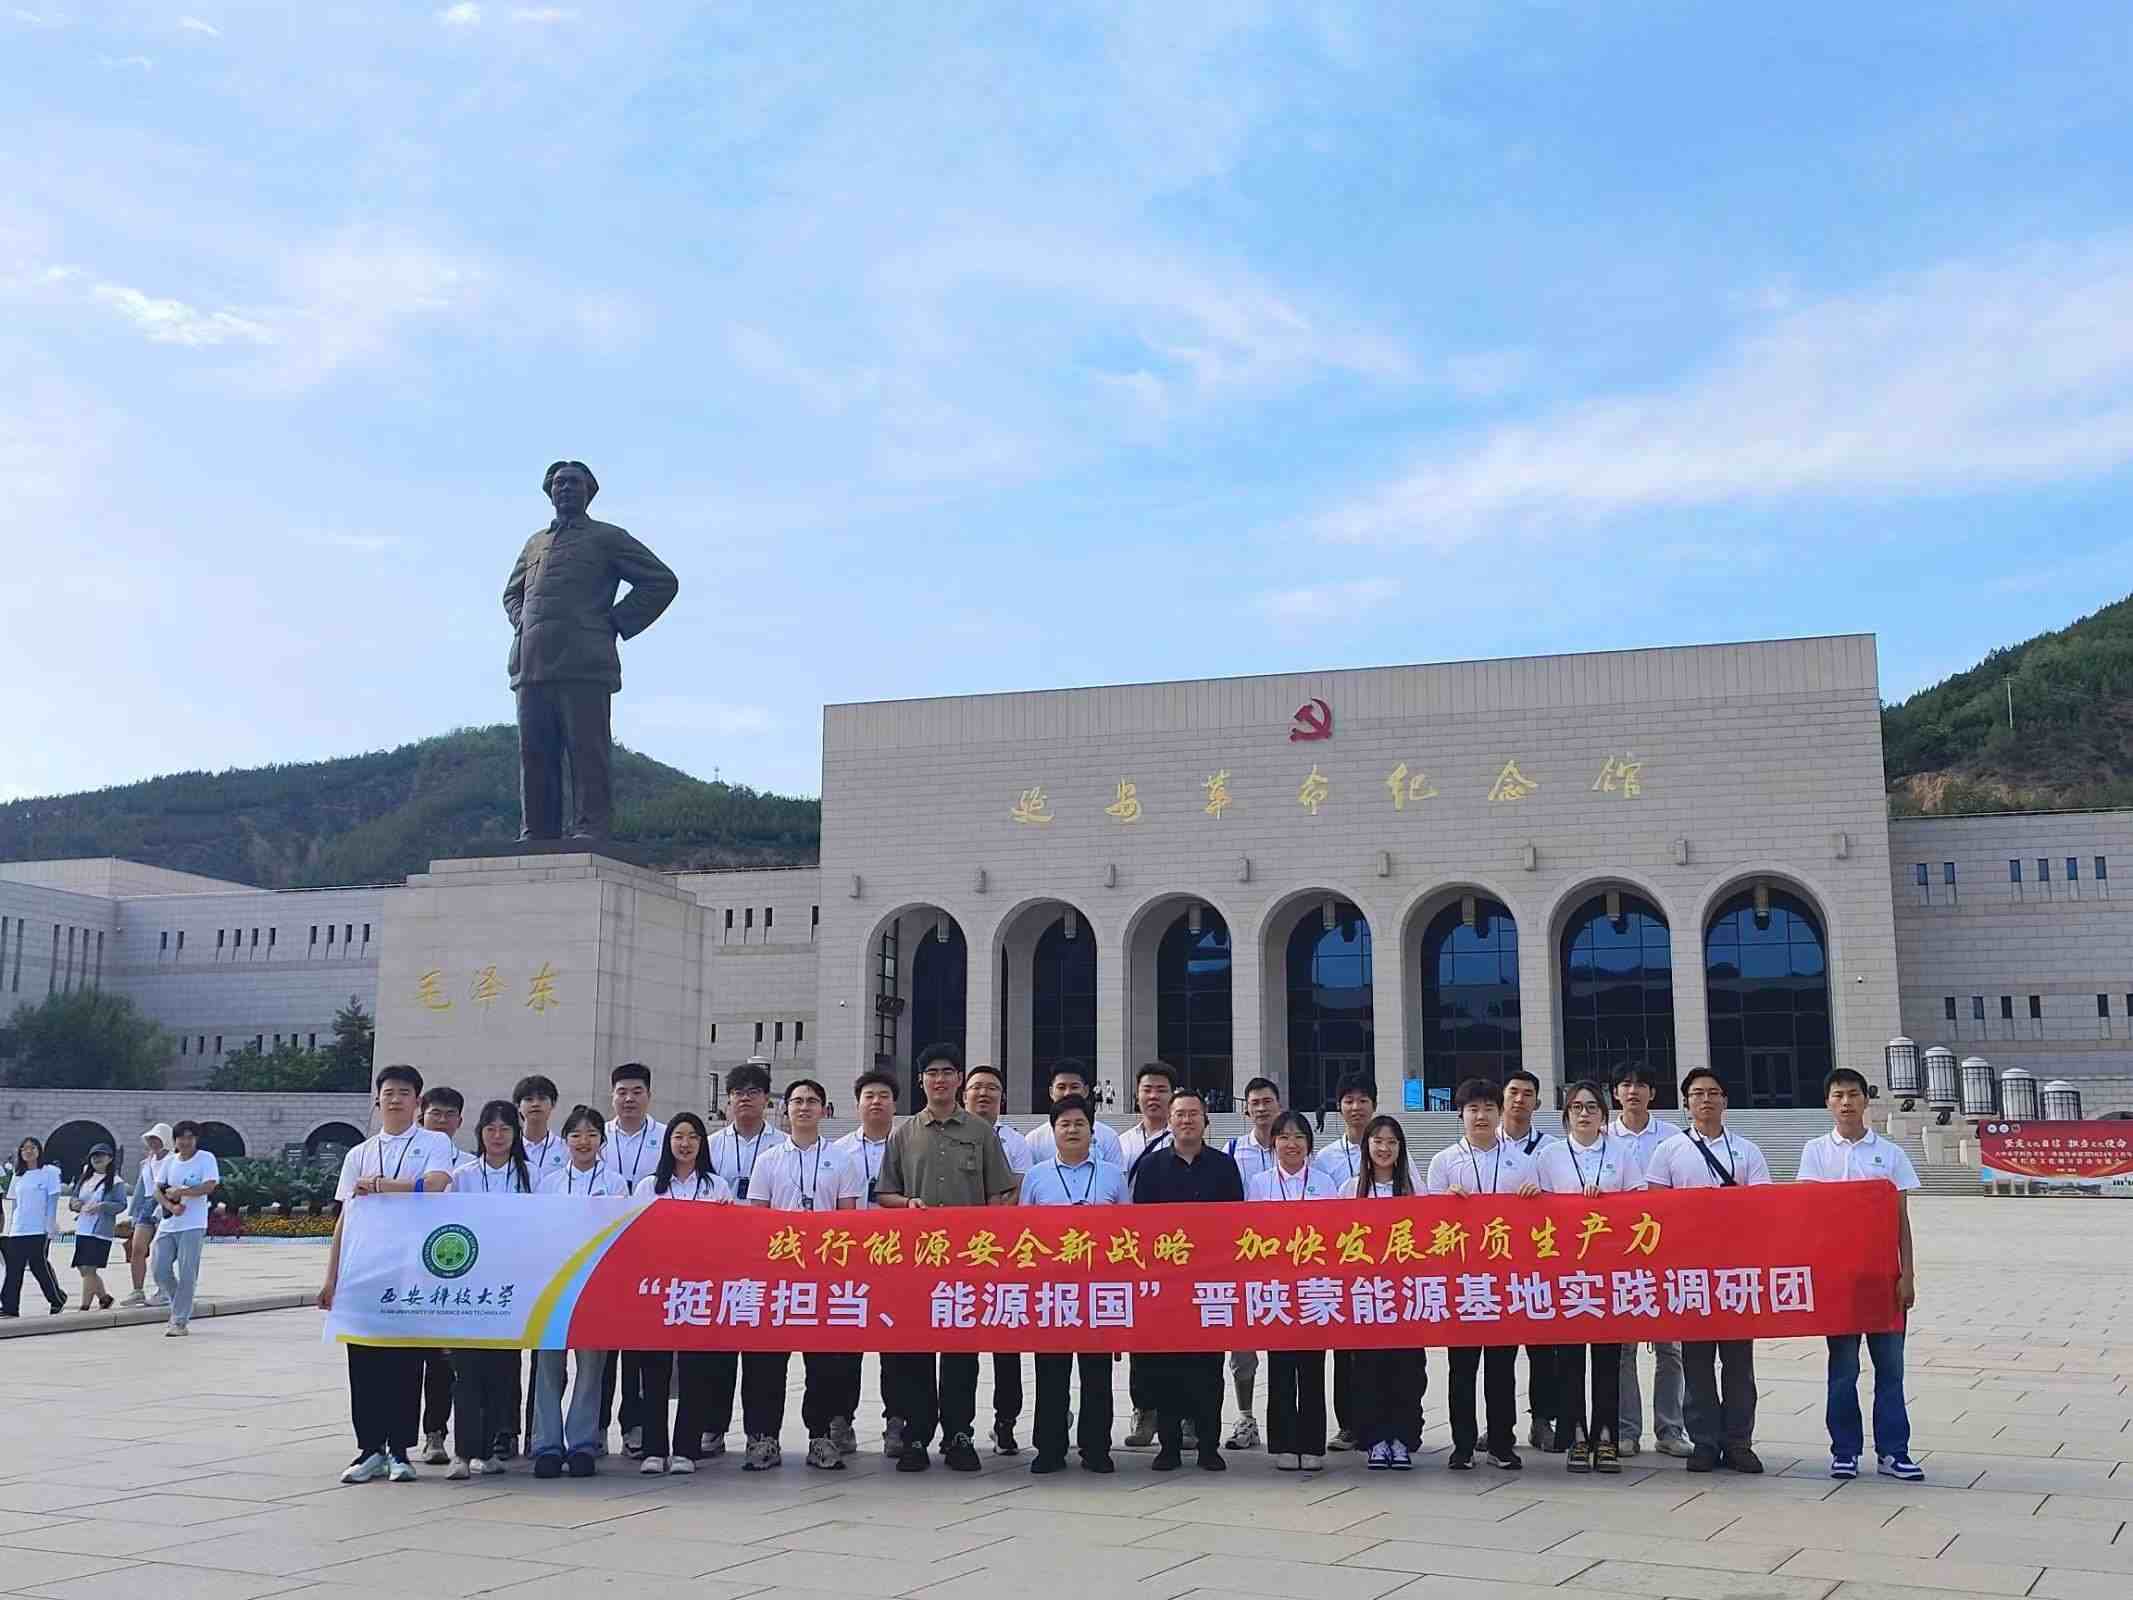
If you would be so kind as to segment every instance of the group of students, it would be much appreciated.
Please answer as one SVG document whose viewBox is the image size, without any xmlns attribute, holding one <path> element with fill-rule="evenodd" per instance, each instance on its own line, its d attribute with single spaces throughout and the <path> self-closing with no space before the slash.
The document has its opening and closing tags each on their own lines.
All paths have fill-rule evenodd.
<svg viewBox="0 0 2133 1600">
<path fill-rule="evenodd" d="M 35 1280 L 54 1316 L 65 1311 L 70 1297 L 61 1289 L 50 1260 L 51 1242 L 60 1236 L 60 1202 L 64 1194 L 75 1221 L 72 1267 L 80 1276 L 79 1310 L 111 1310 L 117 1303 L 103 1280 L 122 1217 L 130 1221 L 128 1254 L 133 1286 L 123 1305 L 169 1307 L 166 1336 L 187 1335 L 208 1221 L 209 1198 L 220 1184 L 219 1165 L 214 1154 L 199 1147 L 199 1124 L 188 1120 L 172 1125 L 159 1123 L 142 1134 L 144 1153 L 131 1188 L 124 1180 L 116 1150 L 107 1142 L 95 1142 L 71 1185 L 46 1155 L 42 1141 L 26 1136 L 18 1146 L 7 1196 L 8 1214 L 0 1238 L 6 1277 L 0 1287 L 0 1317 L 17 1318 L 25 1277 Z M 151 1268 L 159 1291 L 152 1301 L 143 1289 Z"/>
<path fill-rule="evenodd" d="M 1059 1063 L 1045 1125 L 1026 1135 L 1000 1121 L 1005 1083 L 988 1064 L 966 1070 L 952 1045 L 933 1045 L 917 1063 L 925 1106 L 898 1122 L 898 1079 L 876 1068 L 854 1084 L 860 1127 L 832 1143 L 820 1131 L 828 1096 L 815 1079 L 792 1079 L 782 1097 L 789 1134 L 771 1123 L 768 1067 L 752 1061 L 727 1077 L 727 1124 L 713 1135 L 693 1112 L 652 1118 L 650 1069 L 630 1062 L 611 1073 L 612 1117 L 580 1104 L 555 1126 L 556 1087 L 538 1075 L 481 1109 L 471 1158 L 453 1145 L 463 1101 L 404 1065 L 378 1073 L 379 1133 L 347 1155 L 339 1195 L 441 1192 L 658 1197 L 799 1211 L 973 1205 L 1100 1205 L 1609 1193 L 1770 1183 L 1763 1152 L 1725 1126 L 1725 1085 L 1708 1067 L 1684 1076 L 1685 1129 L 1652 1116 L 1653 1080 L 1641 1066 L 1623 1067 L 1611 1089 L 1580 1079 L 1565 1094 L 1560 1136 L 1534 1127 L 1541 1086 L 1531 1073 L 1462 1082 L 1454 1095 L 1463 1137 L 1417 1169 L 1398 1119 L 1377 1114 L 1375 1084 L 1356 1076 L 1339 1086 L 1340 1134 L 1326 1145 L 1265 1077 L 1246 1086 L 1247 1133 L 1210 1145 L 1205 1098 L 1159 1061 L 1137 1073 L 1135 1125 L 1122 1134 L 1100 1121 L 1081 1066 Z M 724 1452 L 737 1387 L 750 1472 L 780 1466 L 788 1353 L 569 1351 L 534 1351 L 525 1390 L 515 1350 L 428 1351 L 350 1345 L 348 1359 L 357 1452 L 342 1481 L 410 1480 L 419 1424 L 424 1457 L 459 1478 L 505 1470 L 524 1424 L 536 1477 L 592 1476 L 616 1418 L 642 1473 L 686 1473 Z M 1359 1450 L 1372 1470 L 1408 1470 L 1421 1443 L 1428 1370 L 1423 1348 L 1270 1351 L 1265 1445 L 1280 1470 L 1319 1472 L 1329 1451 Z M 1616 1473 L 1640 1448 L 1643 1423 L 1635 1344 L 1529 1346 L 1530 1449 L 1562 1454 L 1570 1472 Z M 1655 1343 L 1657 1448 L 1697 1471 L 1758 1473 L 1752 1341 Z M 946 1467 L 976 1472 L 977 1353 L 881 1355 L 884 1450 L 902 1472 L 925 1470 L 936 1428 Z M 1189 1449 L 1203 1470 L 1223 1471 L 1221 1354 L 1144 1352 L 1130 1357 L 1128 1448 L 1155 1446 L 1154 1470 L 1177 1470 Z M 1035 1356 L 1034 1473 L 1063 1471 L 1071 1447 L 1087 1471 L 1114 1472 L 1111 1352 Z M 1449 1348 L 1450 1470 L 1518 1469 L 1515 1345 Z M 1870 1090 L 1862 1073 L 1839 1067 L 1824 1084 L 1833 1129 L 1803 1150 L 1799 1181 L 1878 1178 L 1908 1192 L 1919 1183 L 1907 1155 L 1866 1123 Z M 806 1352 L 802 1408 L 810 1467 L 839 1471 L 855 1451 L 862 1357 L 858 1352 Z M 1875 1370 L 1873 1433 L 1879 1472 L 1913 1482 L 1900 1331 L 1864 1336 Z M 1857 1393 L 1861 1335 L 1827 1339 L 1831 1475 L 1856 1476 L 1865 1440 Z M 1020 1455 L 1021 1356 L 994 1353 L 993 1454 Z M 1248 1350 L 1227 1357 L 1240 1418 L 1225 1448 L 1260 1446 L 1253 1402 L 1261 1358 Z M 1900 1224 L 1899 1301 L 1907 1312 L 1915 1294 L 1908 1209 Z M 319 1304 L 331 1308 L 339 1265 L 338 1230 Z M 450 1372 L 424 1402 L 424 1367 Z M 445 1400 L 456 1417 L 452 1450 L 444 1449 Z"/>
</svg>

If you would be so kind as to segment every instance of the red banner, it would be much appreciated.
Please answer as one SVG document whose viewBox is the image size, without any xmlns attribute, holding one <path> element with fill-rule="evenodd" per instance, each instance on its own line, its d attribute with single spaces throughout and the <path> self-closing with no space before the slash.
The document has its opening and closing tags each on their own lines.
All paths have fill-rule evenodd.
<svg viewBox="0 0 2133 1600">
<path fill-rule="evenodd" d="M 1980 1160 L 1988 1182 L 1993 1175 L 2040 1178 L 2066 1182 L 2097 1182 L 2133 1174 L 2133 1120 L 1986 1122 L 1979 1124 Z"/>
<path fill-rule="evenodd" d="M 1005 1208 L 799 1213 L 658 1201 L 614 1237 L 583 1277 L 567 1320 L 569 1345 L 633 1349 L 1168 1351 L 1770 1338 L 1897 1329 L 1898 1193 L 1886 1182 L 1860 1182 L 1580 1197 L 1491 1197 L 1144 1207 Z"/>
</svg>

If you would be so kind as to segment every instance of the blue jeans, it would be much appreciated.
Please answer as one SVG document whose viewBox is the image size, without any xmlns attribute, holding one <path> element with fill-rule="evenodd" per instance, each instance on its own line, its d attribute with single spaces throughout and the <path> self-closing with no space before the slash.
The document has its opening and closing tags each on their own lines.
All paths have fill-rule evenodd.
<svg viewBox="0 0 2133 1600">
<path fill-rule="evenodd" d="M 1860 1371 L 1860 1344 L 1863 1336 L 1874 1367 L 1873 1432 L 1877 1456 L 1907 1455 L 1910 1447 L 1910 1428 L 1904 1393 L 1904 1331 L 1828 1337 L 1826 1424 L 1833 1455 L 1855 1457 L 1862 1453 L 1862 1420 L 1858 1394 Z"/>
<path fill-rule="evenodd" d="M 599 1418 L 603 1371 L 614 1352 L 591 1349 L 564 1350 L 544 1349 L 537 1351 L 532 1450 L 535 1455 L 600 1454 L 606 1435 Z M 574 1368 L 567 1415 L 563 1403 L 566 1357 Z"/>
</svg>

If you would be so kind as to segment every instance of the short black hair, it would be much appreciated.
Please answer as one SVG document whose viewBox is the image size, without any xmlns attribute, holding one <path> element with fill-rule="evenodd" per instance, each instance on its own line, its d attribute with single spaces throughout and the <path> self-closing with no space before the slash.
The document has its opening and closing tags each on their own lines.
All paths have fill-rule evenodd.
<svg viewBox="0 0 2133 1600">
<path fill-rule="evenodd" d="M 1244 1088 L 1244 1096 L 1248 1099 L 1252 1094 L 1264 1091 L 1274 1092 L 1278 1102 L 1281 1096 L 1279 1085 L 1266 1076 L 1257 1076 L 1248 1081 Z"/>
<path fill-rule="evenodd" d="M 610 1087 L 623 1081 L 633 1079 L 642 1081 L 649 1091 L 653 1081 L 651 1068 L 640 1062 L 627 1062 L 612 1068 L 610 1075 Z"/>
<path fill-rule="evenodd" d="M 985 1075 L 991 1077 L 999 1084 L 1004 1095 L 1005 1083 L 1004 1074 L 995 1066 L 989 1063 L 979 1063 L 967 1069 L 963 1087 L 966 1092 L 970 1084 L 978 1075 Z"/>
<path fill-rule="evenodd" d="M 520 1079 L 514 1087 L 511 1097 L 514 1105 L 531 1098 L 546 1098 L 552 1103 L 559 1101 L 560 1097 L 559 1091 L 552 1079 L 542 1074 L 533 1074 Z"/>
<path fill-rule="evenodd" d="M 566 1138 L 578 1127 L 588 1127 L 605 1135 L 606 1123 L 601 1113 L 589 1105 L 581 1103 L 573 1107 L 564 1120 L 562 1130 Z"/>
<path fill-rule="evenodd" d="M 1271 1126 L 1271 1135 L 1277 1139 L 1284 1133 L 1291 1132 L 1299 1134 L 1304 1138 L 1307 1151 L 1314 1146 L 1314 1137 L 1309 1119 L 1302 1113 L 1292 1110 L 1281 1112 Z"/>
<path fill-rule="evenodd" d="M 1062 1058 L 1055 1060 L 1048 1077 L 1053 1081 L 1064 1074 L 1078 1079 L 1086 1086 L 1090 1084 L 1091 1078 L 1087 1068 L 1083 1062 L 1076 1058 Z"/>
<path fill-rule="evenodd" d="M 1826 1076 L 1823 1083 L 1822 1091 L 1825 1101 L 1834 1087 L 1840 1084 L 1849 1084 L 1857 1087 L 1862 1094 L 1871 1097 L 1873 1087 L 1863 1073 L 1853 1068 L 1840 1066 L 1832 1069 Z"/>
<path fill-rule="evenodd" d="M 961 1050 L 951 1042 L 940 1041 L 928 1045 L 920 1052 L 917 1063 L 917 1070 L 922 1073 L 930 1066 L 944 1062 L 952 1066 L 959 1072 L 965 1068 Z"/>
<path fill-rule="evenodd" d="M 1649 1068 L 1640 1061 L 1625 1061 L 1615 1071 L 1612 1082 L 1616 1089 L 1625 1084 L 1640 1085 L 1649 1089 L 1657 1089 L 1657 1083 Z"/>
<path fill-rule="evenodd" d="M 1087 1098 L 1077 1095 L 1068 1095 L 1053 1103 L 1048 1112 L 1048 1123 L 1055 1127 L 1061 1115 L 1070 1112 L 1079 1112 L 1088 1119 L 1093 1129 L 1096 1118 Z"/>
<path fill-rule="evenodd" d="M 744 1063 L 734 1067 L 727 1073 L 725 1082 L 726 1092 L 730 1095 L 750 1090 L 758 1090 L 768 1095 L 771 1088 L 770 1073 L 766 1067 L 755 1063 Z"/>
<path fill-rule="evenodd" d="M 872 1068 L 861 1073 L 854 1082 L 853 1093 L 855 1102 L 866 1087 L 878 1085 L 888 1089 L 893 1098 L 900 1095 L 902 1087 L 895 1075 L 886 1069 Z"/>
<path fill-rule="evenodd" d="M 796 1091 L 803 1088 L 812 1089 L 820 1100 L 827 1106 L 827 1095 L 826 1090 L 821 1083 L 814 1079 L 805 1077 L 800 1077 L 790 1080 L 784 1093 L 784 1102 L 789 1105 L 793 1095 Z"/>
<path fill-rule="evenodd" d="M 1190 1099 L 1200 1103 L 1204 1115 L 1206 1108 L 1206 1095 L 1199 1089 L 1189 1085 L 1175 1090 L 1172 1097 L 1173 1106 L 1179 1100 Z"/>
<path fill-rule="evenodd" d="M 189 1134 L 197 1140 L 200 1135 L 200 1125 L 197 1121 L 187 1119 L 178 1121 L 173 1127 L 173 1140 Z"/>
<path fill-rule="evenodd" d="M 407 1085 L 419 1094 L 423 1091 L 424 1081 L 420 1072 L 414 1066 L 404 1063 L 393 1063 L 377 1071 L 373 1091 L 380 1089 L 389 1082 L 399 1082 Z"/>
<path fill-rule="evenodd" d="M 1487 1077 L 1475 1076 L 1461 1081 L 1454 1092 L 1453 1103 L 1454 1110 L 1463 1110 L 1467 1104 L 1477 1102 L 1485 1103 L 1502 1109 L 1502 1091 L 1495 1081 Z"/>
<path fill-rule="evenodd" d="M 1366 1074 L 1354 1073 L 1341 1079 L 1336 1092 L 1336 1104 L 1351 1094 L 1359 1093 L 1365 1095 L 1374 1106 L 1379 1099 L 1376 1081 Z"/>
<path fill-rule="evenodd" d="M 1541 1086 L 1540 1081 L 1536 1075 L 1527 1069 L 1519 1068 L 1508 1073 L 1503 1080 L 1503 1087 L 1507 1089 L 1512 1082 L 1522 1081 L 1530 1084 L 1538 1096 Z"/>
<path fill-rule="evenodd" d="M 1135 1078 L 1136 1088 L 1140 1081 L 1152 1077 L 1159 1077 L 1166 1081 L 1174 1091 L 1179 1083 L 1179 1076 L 1175 1068 L 1160 1060 L 1144 1063 L 1138 1070 Z"/>
<path fill-rule="evenodd" d="M 465 1108 L 465 1097 L 459 1090 L 446 1085 L 437 1085 L 426 1090 L 422 1097 L 421 1103 L 424 1109 L 440 1106 L 463 1113 Z"/>
<path fill-rule="evenodd" d="M 1685 1099 L 1691 1085 L 1702 1079 L 1708 1079 L 1717 1085 L 1723 1095 L 1727 1093 L 1723 1078 L 1716 1070 L 1708 1066 L 1699 1066 L 1689 1070 L 1680 1081 L 1680 1092 Z"/>
</svg>

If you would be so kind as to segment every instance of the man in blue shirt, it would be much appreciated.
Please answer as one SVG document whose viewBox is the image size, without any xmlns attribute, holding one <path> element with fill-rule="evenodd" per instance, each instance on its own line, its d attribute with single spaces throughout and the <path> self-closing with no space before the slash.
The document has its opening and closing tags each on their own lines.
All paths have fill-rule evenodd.
<svg viewBox="0 0 2133 1600">
<path fill-rule="evenodd" d="M 1077 1361 L 1080 1375 L 1080 1407 L 1076 1437 L 1083 1469 L 1102 1474 L 1116 1471 L 1111 1452 L 1112 1357 L 1108 1352 L 1084 1351 L 1073 1354 L 1056 1353 L 1036 1355 L 1035 1457 L 1031 1470 L 1037 1475 L 1064 1470 L 1068 1435 L 1069 1390 Z M 1093 1113 L 1085 1097 L 1071 1095 L 1054 1103 L 1048 1113 L 1056 1155 L 1033 1165 L 1024 1176 L 1020 1198 L 1022 1205 L 1067 1206 L 1127 1204 L 1130 1198 L 1121 1168 L 1092 1157 Z"/>
</svg>

